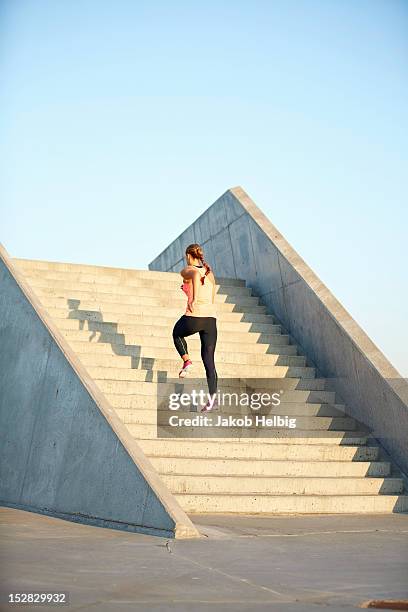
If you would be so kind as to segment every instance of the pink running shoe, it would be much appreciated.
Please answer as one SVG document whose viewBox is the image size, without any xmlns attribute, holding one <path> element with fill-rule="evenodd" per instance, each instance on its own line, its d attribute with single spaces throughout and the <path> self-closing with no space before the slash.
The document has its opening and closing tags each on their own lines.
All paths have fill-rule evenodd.
<svg viewBox="0 0 408 612">
<path fill-rule="evenodd" d="M 210 401 L 210 399 L 207 403 L 201 410 L 201 412 L 209 412 L 213 410 L 217 410 L 218 408 L 218 404 L 216 398 L 212 404 L 211 406 Z"/>
<path fill-rule="evenodd" d="M 186 377 L 189 371 L 191 370 L 192 366 L 193 365 L 191 360 L 186 360 L 185 362 L 184 360 L 183 366 L 179 373 L 179 377 L 182 378 Z"/>
</svg>

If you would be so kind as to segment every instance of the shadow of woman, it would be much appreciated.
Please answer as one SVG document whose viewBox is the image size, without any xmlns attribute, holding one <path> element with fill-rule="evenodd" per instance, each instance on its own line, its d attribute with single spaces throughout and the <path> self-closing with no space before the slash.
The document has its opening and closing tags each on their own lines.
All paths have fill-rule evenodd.
<svg viewBox="0 0 408 612">
<path fill-rule="evenodd" d="M 118 323 L 104 320 L 101 310 L 84 310 L 80 309 L 80 300 L 67 298 L 67 302 L 69 313 L 67 318 L 79 321 L 79 330 L 84 331 L 89 330 L 91 333 L 89 337 L 89 342 L 92 343 L 96 338 L 98 343 L 103 343 L 110 344 L 113 353 L 119 356 L 129 356 L 131 359 L 131 369 L 138 369 L 146 371 L 145 382 L 165 382 L 167 380 L 168 372 L 164 370 L 157 370 L 157 380 L 154 381 L 154 375 L 155 357 L 142 357 L 142 345 L 137 345 L 127 344 L 125 334 L 118 332 Z"/>
</svg>

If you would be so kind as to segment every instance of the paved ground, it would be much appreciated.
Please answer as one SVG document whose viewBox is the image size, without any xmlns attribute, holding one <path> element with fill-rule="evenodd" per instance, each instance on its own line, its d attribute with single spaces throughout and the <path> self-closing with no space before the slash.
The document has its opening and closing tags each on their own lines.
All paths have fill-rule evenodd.
<svg viewBox="0 0 408 612">
<path fill-rule="evenodd" d="M 0 507 L 1 537 L 1 591 L 69 591 L 70 605 L 59 608 L 92 612 L 144 610 L 158 612 L 173 610 L 182 612 L 223 611 L 254 611 L 298 612 L 327 610 L 331 612 L 354 610 L 365 600 L 376 598 L 408 598 L 408 515 L 272 517 L 201 517 L 196 520 L 205 536 L 202 540 L 176 541 L 81 525 L 32 513 Z M 30 606 L 2 605 L 1 610 L 44 609 Z"/>
</svg>

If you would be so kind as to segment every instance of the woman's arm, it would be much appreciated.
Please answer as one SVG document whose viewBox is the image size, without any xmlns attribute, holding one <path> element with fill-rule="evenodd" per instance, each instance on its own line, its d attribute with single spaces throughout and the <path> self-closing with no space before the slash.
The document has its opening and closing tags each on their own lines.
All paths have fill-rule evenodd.
<svg viewBox="0 0 408 612">
<path fill-rule="evenodd" d="M 186 266 L 186 267 L 182 269 L 180 273 L 182 277 L 186 280 L 190 280 L 192 279 L 195 272 L 198 274 L 199 274 L 197 270 L 192 266 Z"/>
<path fill-rule="evenodd" d="M 193 294 L 192 301 L 188 305 L 189 311 L 193 312 L 194 307 L 196 298 L 199 292 L 199 285 L 201 281 L 201 276 L 197 269 L 191 266 L 186 266 L 180 273 L 184 279 L 184 280 L 192 282 Z"/>
<path fill-rule="evenodd" d="M 193 283 L 193 297 L 192 304 L 194 305 L 195 302 L 199 293 L 199 288 L 201 281 L 201 276 L 200 274 L 197 270 L 193 270 L 192 285 Z"/>
<path fill-rule="evenodd" d="M 212 302 L 215 303 L 216 282 L 215 279 L 214 274 L 211 272 L 209 276 L 211 281 L 213 285 L 212 294 Z"/>
</svg>

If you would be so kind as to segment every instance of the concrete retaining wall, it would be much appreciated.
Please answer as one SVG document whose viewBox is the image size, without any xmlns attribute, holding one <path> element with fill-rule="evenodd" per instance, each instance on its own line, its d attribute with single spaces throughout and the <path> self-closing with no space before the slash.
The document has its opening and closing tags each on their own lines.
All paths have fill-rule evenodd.
<svg viewBox="0 0 408 612">
<path fill-rule="evenodd" d="M 322 375 L 331 379 L 334 388 L 347 404 L 349 413 L 372 428 L 373 433 L 404 472 L 408 474 L 408 384 L 400 375 L 349 314 L 261 211 L 240 186 L 228 190 L 157 257 L 149 265 L 150 270 L 178 271 L 182 268 L 185 248 L 189 243 L 198 242 L 203 246 L 206 258 L 218 276 L 244 278 L 271 312 L 275 314 Z"/>
<path fill-rule="evenodd" d="M 163 483 L 131 435 L 92 380 L 21 275 L 15 268 L 5 250 L 0 245 L 0 504 L 95 525 L 170 537 L 197 537 L 199 533 Z"/>
</svg>

